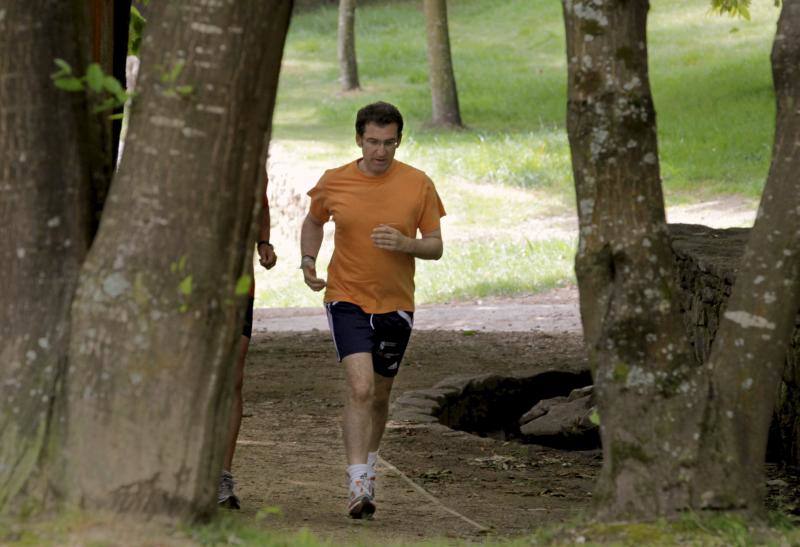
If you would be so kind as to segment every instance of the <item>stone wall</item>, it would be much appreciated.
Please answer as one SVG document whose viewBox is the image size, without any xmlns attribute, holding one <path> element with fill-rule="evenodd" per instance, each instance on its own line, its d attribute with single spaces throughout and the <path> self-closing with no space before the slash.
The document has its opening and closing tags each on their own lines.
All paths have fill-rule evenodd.
<svg viewBox="0 0 800 547">
<path fill-rule="evenodd" d="M 719 230 L 700 225 L 674 224 L 670 227 L 682 292 L 682 305 L 685 315 L 687 330 L 699 362 L 704 362 L 709 354 L 710 348 L 735 280 L 739 264 L 749 233 L 749 229 L 739 228 Z M 774 457 L 795 466 L 800 465 L 800 328 L 799 314 L 788 355 L 770 442 L 770 451 Z"/>
</svg>

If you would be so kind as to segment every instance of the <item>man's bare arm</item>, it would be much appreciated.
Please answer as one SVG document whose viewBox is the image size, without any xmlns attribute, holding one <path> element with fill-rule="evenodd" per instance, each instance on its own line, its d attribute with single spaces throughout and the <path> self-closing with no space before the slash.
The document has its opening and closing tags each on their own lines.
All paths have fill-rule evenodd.
<svg viewBox="0 0 800 547">
<path fill-rule="evenodd" d="M 317 277 L 315 265 L 317 256 L 321 247 L 324 234 L 323 223 L 318 222 L 310 213 L 304 219 L 301 230 L 300 246 L 302 255 L 301 266 L 306 284 L 314 291 L 318 291 L 322 289 L 326 286 L 326 280 Z"/>
<path fill-rule="evenodd" d="M 270 269 L 275 266 L 277 259 L 274 248 L 271 244 L 263 243 L 257 246 L 257 250 L 260 264 L 266 269 Z M 269 242 L 270 238 L 270 215 L 268 198 L 264 197 L 264 202 L 258 236 L 258 242 Z"/>
<path fill-rule="evenodd" d="M 394 228 L 386 225 L 381 225 L 374 229 L 371 236 L 376 247 L 386 250 L 400 252 L 404 252 L 418 258 L 426 260 L 438 260 L 443 255 L 443 243 L 441 235 L 441 230 L 436 230 L 423 234 L 421 238 L 411 238 L 403 234 Z"/>
</svg>

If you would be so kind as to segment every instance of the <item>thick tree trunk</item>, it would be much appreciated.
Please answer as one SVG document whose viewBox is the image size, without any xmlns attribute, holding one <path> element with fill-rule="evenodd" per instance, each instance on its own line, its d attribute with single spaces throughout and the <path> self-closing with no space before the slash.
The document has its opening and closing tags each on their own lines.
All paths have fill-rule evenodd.
<svg viewBox="0 0 800 547">
<path fill-rule="evenodd" d="M 338 29 L 338 58 L 340 69 L 340 77 L 343 91 L 350 91 L 360 89 L 358 74 L 355 44 L 355 31 L 354 26 L 356 4 L 356 0 L 339 0 L 339 6 Z"/>
<path fill-rule="evenodd" d="M 723 509 L 736 508 L 759 509 L 763 505 L 764 463 L 768 433 L 795 319 L 800 308 L 800 139 L 800 113 L 797 108 L 800 97 L 800 0 L 786 0 L 783 5 L 772 53 L 773 75 L 777 106 L 776 131 L 772 162 L 756 221 L 748 242 L 732 294 L 716 335 L 708 365 L 712 375 L 705 429 L 713 434 L 704 435 L 695 494 L 696 505 Z"/>
<path fill-rule="evenodd" d="M 0 384 L 0 513 L 40 509 L 58 488 L 48 475 L 48 468 L 54 465 L 49 448 L 59 440 L 51 434 L 61 416 L 56 409 L 65 364 L 69 334 L 69 308 L 78 278 L 79 271 L 91 241 L 91 168 L 89 164 L 88 109 L 85 95 L 58 90 L 49 76 L 55 71 L 54 58 L 63 58 L 79 73 L 83 73 L 89 53 L 89 19 L 84 0 L 23 0 L 3 3 L 0 19 L 0 231 Z"/>
<path fill-rule="evenodd" d="M 688 506 L 702 408 L 698 407 L 706 391 L 682 324 L 660 182 L 654 106 L 649 86 L 646 40 L 647 1 L 601 2 L 594 0 L 564 0 L 569 80 L 568 127 L 579 214 L 580 236 L 576 265 L 584 333 L 595 379 L 604 455 L 604 463 L 598 485 L 598 500 L 606 516 L 665 515 Z"/>
<path fill-rule="evenodd" d="M 461 127 L 462 123 L 450 48 L 447 14 L 446 0 L 424 0 L 424 9 L 426 21 L 427 45 L 432 103 L 432 123 L 435 125 Z"/>
<path fill-rule="evenodd" d="M 73 312 L 70 363 L 66 380 L 69 408 L 67 459 L 70 498 L 84 507 L 191 516 L 213 511 L 230 406 L 231 372 L 246 296 L 233 293 L 252 258 L 253 218 L 262 182 L 280 61 L 293 2 L 278 0 L 254 2 L 193 2 L 153 2 L 142 48 L 142 63 L 123 158 L 103 214 L 100 232 L 82 271 Z"/>
</svg>

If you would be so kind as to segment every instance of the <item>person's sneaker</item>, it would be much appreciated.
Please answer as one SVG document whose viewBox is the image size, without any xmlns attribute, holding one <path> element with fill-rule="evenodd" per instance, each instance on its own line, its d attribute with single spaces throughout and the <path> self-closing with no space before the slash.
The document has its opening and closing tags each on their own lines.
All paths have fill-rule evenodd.
<svg viewBox="0 0 800 547">
<path fill-rule="evenodd" d="M 356 519 L 371 519 L 375 512 L 376 508 L 372 494 L 371 482 L 365 474 L 350 481 L 350 494 L 348 506 L 348 513 L 351 518 Z"/>
<path fill-rule="evenodd" d="M 240 502 L 238 498 L 234 493 L 235 482 L 232 474 L 228 470 L 223 470 L 220 480 L 218 492 L 218 505 L 232 509 L 240 509 Z"/>
</svg>

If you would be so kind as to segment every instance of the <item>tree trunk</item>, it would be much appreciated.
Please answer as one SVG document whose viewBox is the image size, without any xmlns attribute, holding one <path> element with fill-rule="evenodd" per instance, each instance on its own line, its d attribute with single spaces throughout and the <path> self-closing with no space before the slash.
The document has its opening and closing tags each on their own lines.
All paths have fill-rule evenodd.
<svg viewBox="0 0 800 547">
<path fill-rule="evenodd" d="M 89 55 L 89 14 L 83 0 L 21 0 L 4 3 L 0 22 L 0 234 L 0 359 L 0 513 L 40 509 L 59 487 L 51 481 L 47 470 L 52 464 L 53 424 L 61 417 L 55 409 L 60 400 L 59 386 L 65 366 L 69 333 L 69 308 L 78 278 L 79 271 L 91 241 L 92 221 L 89 116 L 85 94 L 57 90 L 49 75 L 55 71 L 54 58 L 62 58 L 82 75 Z"/>
<path fill-rule="evenodd" d="M 703 440 L 695 495 L 696 505 L 722 509 L 737 508 L 760 509 L 763 503 L 764 463 L 769 428 L 796 316 L 800 307 L 800 178 L 800 112 L 796 109 L 800 96 L 800 1 L 788 0 L 783 3 L 772 53 L 773 76 L 777 106 L 776 130 L 772 162 L 756 221 L 749 238 L 733 290 L 714 342 L 708 364 L 712 376 L 709 397 L 712 403 L 708 408 L 705 428 L 709 433 Z"/>
<path fill-rule="evenodd" d="M 696 460 L 696 450 L 705 385 L 683 329 L 660 182 L 654 106 L 649 85 L 646 42 L 647 1 L 599 2 L 592 0 L 564 0 L 569 82 L 568 129 L 579 214 L 580 236 L 576 265 L 584 334 L 595 380 L 604 456 L 603 468 L 598 483 L 598 501 L 607 517 L 668 514 L 689 506 L 691 470 Z"/>
<path fill-rule="evenodd" d="M 432 101 L 432 121 L 434 125 L 458 127 L 462 126 L 454 73 L 452 63 L 448 26 L 446 0 L 424 0 L 424 9 L 426 21 L 427 45 Z"/>
<path fill-rule="evenodd" d="M 355 44 L 355 35 L 354 24 L 356 4 L 356 0 L 339 0 L 339 7 L 338 30 L 338 56 L 342 88 L 345 92 L 360 89 L 358 74 Z"/>
<path fill-rule="evenodd" d="M 234 356 L 247 294 L 235 294 L 235 288 L 252 260 L 253 219 L 263 175 L 282 51 L 292 6 L 290 1 L 194 2 L 153 2 L 142 48 L 142 63 L 123 157 L 103 214 L 101 229 L 85 263 L 73 309 L 73 328 L 66 385 L 68 408 L 66 463 L 70 499 L 83 507 L 195 517 L 212 511 L 228 425 Z"/>
</svg>

